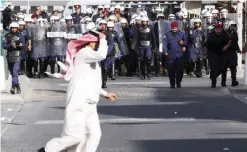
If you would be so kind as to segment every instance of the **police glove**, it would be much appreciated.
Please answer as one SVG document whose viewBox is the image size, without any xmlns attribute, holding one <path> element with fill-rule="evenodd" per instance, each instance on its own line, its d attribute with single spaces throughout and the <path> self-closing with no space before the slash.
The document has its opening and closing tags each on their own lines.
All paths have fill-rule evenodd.
<svg viewBox="0 0 247 152">
<path fill-rule="evenodd" d="M 19 43 L 19 47 L 22 47 L 24 45 L 21 43 Z"/>
</svg>

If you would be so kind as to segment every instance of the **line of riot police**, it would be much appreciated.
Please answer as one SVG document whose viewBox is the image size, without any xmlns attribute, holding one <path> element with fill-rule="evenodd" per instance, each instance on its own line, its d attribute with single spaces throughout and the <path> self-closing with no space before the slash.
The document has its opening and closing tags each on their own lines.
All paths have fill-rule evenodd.
<svg viewBox="0 0 247 152">
<path fill-rule="evenodd" d="M 224 64 L 216 75 L 222 74 L 222 86 L 225 86 L 226 78 L 226 71 L 229 66 L 232 72 L 232 86 L 238 85 L 236 78 L 237 57 L 236 52 L 240 50 L 237 44 L 236 25 L 234 21 L 227 18 L 227 10 L 222 9 L 220 15 L 218 10 L 207 11 L 202 9 L 201 18 L 192 19 L 188 19 L 188 12 L 184 7 L 179 13 L 169 15 L 167 21 L 161 10 L 156 9 L 156 20 L 153 21 L 148 18 L 146 10 L 138 13 L 127 13 L 127 19 L 120 14 L 120 7 L 116 5 L 113 13 L 109 13 L 109 6 L 98 6 L 98 14 L 88 16 L 84 15 L 71 15 L 65 17 L 65 23 L 57 16 L 52 16 L 49 23 L 45 18 L 40 18 L 34 21 L 30 18 L 19 17 L 19 31 L 17 31 L 24 40 L 22 49 L 18 48 L 20 58 L 19 62 L 21 69 L 16 72 L 24 71 L 30 77 L 39 78 L 43 78 L 49 65 L 52 73 L 60 72 L 60 67 L 55 63 L 58 61 L 65 62 L 67 46 L 68 42 L 72 39 L 77 39 L 82 34 L 93 28 L 106 34 L 108 43 L 108 54 L 106 59 L 102 63 L 102 87 L 107 88 L 106 82 L 109 76 L 114 81 L 116 73 L 122 75 L 122 65 L 125 65 L 127 72 L 127 76 L 131 76 L 136 75 L 142 79 L 150 79 L 152 74 L 153 66 L 156 77 L 160 75 L 161 70 L 165 76 L 169 73 L 169 56 L 165 52 L 165 48 L 171 43 L 178 43 L 181 48 L 186 50 L 183 55 L 184 59 L 184 65 L 186 73 L 192 77 L 194 73 L 198 77 L 202 76 L 202 70 L 204 64 L 206 74 L 214 75 L 209 67 L 213 68 L 214 66 L 209 64 L 207 45 L 207 39 L 213 31 L 215 25 L 221 22 L 223 30 L 229 35 L 231 42 L 227 49 L 229 53 L 225 53 L 224 58 Z M 183 41 L 165 42 L 168 32 L 171 32 L 171 22 L 177 21 L 179 31 L 184 33 L 185 38 Z M 12 42 L 11 37 L 6 37 L 6 46 Z M 9 33 L 14 33 L 11 29 Z M 212 83 L 212 87 L 217 84 Z M 63 33 L 67 33 L 66 37 Z"/>
</svg>

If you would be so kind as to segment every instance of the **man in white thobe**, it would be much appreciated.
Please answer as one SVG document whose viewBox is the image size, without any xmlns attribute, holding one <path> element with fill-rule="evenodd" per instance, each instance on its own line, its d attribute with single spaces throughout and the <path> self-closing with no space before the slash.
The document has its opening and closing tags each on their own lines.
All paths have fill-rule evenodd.
<svg viewBox="0 0 247 152">
<path fill-rule="evenodd" d="M 107 92 L 101 89 L 102 82 L 101 77 L 101 68 L 99 62 L 106 58 L 108 48 L 104 33 L 99 35 L 99 39 L 92 35 L 88 34 L 89 35 L 85 36 L 88 42 L 86 46 L 81 49 L 77 54 L 74 61 L 73 68 L 73 75 L 69 83 L 67 93 L 67 100 L 66 105 L 64 126 L 62 136 L 59 138 L 54 138 L 48 142 L 45 148 L 41 148 L 38 152 L 59 152 L 65 150 L 72 149 L 68 151 L 79 152 L 96 152 L 101 136 L 100 124 L 97 111 L 97 104 L 99 100 L 99 95 L 100 95 L 113 101 L 116 99 L 116 95 Z M 99 42 L 99 46 L 97 51 L 95 51 L 95 47 L 98 40 Z"/>
</svg>

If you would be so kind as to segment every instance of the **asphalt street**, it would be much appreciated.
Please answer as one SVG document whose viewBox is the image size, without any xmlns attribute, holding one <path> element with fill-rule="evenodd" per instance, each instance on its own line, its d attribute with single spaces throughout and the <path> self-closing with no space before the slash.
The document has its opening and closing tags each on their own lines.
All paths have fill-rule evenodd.
<svg viewBox="0 0 247 152">
<path fill-rule="evenodd" d="M 226 88 L 219 87 L 211 90 L 209 78 L 191 78 L 185 77 L 181 89 L 169 89 L 169 82 L 167 77 L 154 78 L 151 80 L 142 81 L 137 78 L 130 78 L 124 77 L 113 81 L 109 81 L 107 90 L 117 94 L 119 99 L 114 104 L 102 98 L 98 106 L 98 112 L 100 116 L 102 132 L 102 138 L 97 152 L 226 152 L 247 152 L 247 105 L 244 101 L 247 96 L 242 95 L 243 100 L 239 100 Z M 55 79 L 43 79 L 41 80 L 33 80 L 31 86 L 33 89 L 27 97 L 25 103 L 13 121 L 2 136 L 2 152 L 34 152 L 39 148 L 45 145 L 47 141 L 52 138 L 60 136 L 62 130 L 67 83 L 61 80 Z M 226 83 L 230 84 L 230 80 Z"/>
</svg>

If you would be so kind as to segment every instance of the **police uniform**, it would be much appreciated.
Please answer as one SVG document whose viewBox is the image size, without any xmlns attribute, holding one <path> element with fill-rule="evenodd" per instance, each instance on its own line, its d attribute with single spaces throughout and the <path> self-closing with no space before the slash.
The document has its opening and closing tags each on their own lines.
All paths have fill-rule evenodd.
<svg viewBox="0 0 247 152">
<path fill-rule="evenodd" d="M 145 79 L 146 78 L 150 79 L 151 77 L 151 62 L 153 54 L 153 50 L 156 50 L 156 41 L 154 32 L 152 27 L 146 24 L 147 25 L 141 25 L 139 29 L 138 27 L 137 34 L 137 41 L 141 65 L 141 79 Z M 142 20 L 142 21 L 146 21 L 147 18 L 143 19 Z"/>
<path fill-rule="evenodd" d="M 72 13 L 71 15 L 73 19 L 73 23 L 76 24 L 80 24 L 81 19 L 85 16 L 83 13 L 78 13 L 80 14 L 76 13 Z"/>
<path fill-rule="evenodd" d="M 222 86 L 226 86 L 227 70 L 229 67 L 231 71 L 232 85 L 233 86 L 237 86 L 239 84 L 237 80 L 236 81 L 237 65 L 238 61 L 237 52 L 239 53 L 241 52 L 238 43 L 238 35 L 236 31 L 236 30 L 231 27 L 227 31 L 229 35 L 231 40 L 231 43 L 229 47 L 225 53 L 224 54 L 224 68 L 222 72 L 222 80 L 221 84 Z"/>
<path fill-rule="evenodd" d="M 165 36 L 163 40 L 163 53 L 168 53 L 168 74 L 170 81 L 171 88 L 175 88 L 175 82 L 177 86 L 180 89 L 183 76 L 184 68 L 184 52 L 182 51 L 182 47 L 185 47 L 187 43 L 187 41 L 186 37 L 184 33 L 178 30 L 177 32 L 170 31 L 165 34 Z M 176 22 L 172 22 L 171 25 L 174 26 L 178 26 L 178 23 Z M 178 42 L 180 41 L 178 40 L 182 40 L 183 41 L 183 45 L 181 46 Z"/>
<path fill-rule="evenodd" d="M 7 48 L 7 54 L 8 68 L 11 74 L 12 78 L 12 86 L 10 91 L 13 95 L 16 91 L 18 94 L 22 92 L 21 91 L 19 83 L 18 73 L 20 69 L 20 53 L 25 43 L 25 40 L 23 35 L 19 32 L 18 31 L 16 32 L 15 33 L 11 31 L 12 30 L 11 28 L 19 28 L 19 27 L 18 23 L 14 23 L 16 22 L 10 24 L 10 33 L 9 31 L 5 36 L 4 47 L 6 50 Z"/>
</svg>

